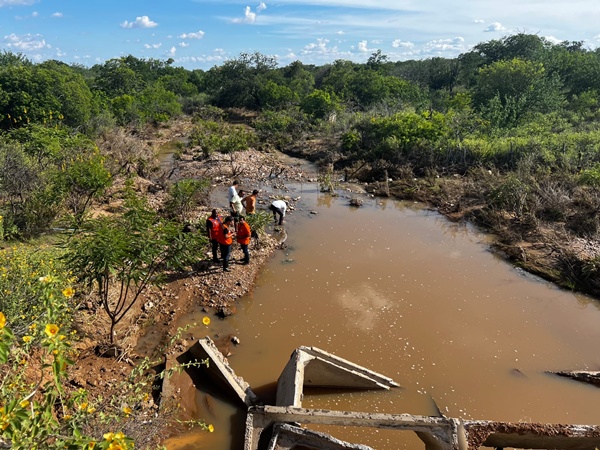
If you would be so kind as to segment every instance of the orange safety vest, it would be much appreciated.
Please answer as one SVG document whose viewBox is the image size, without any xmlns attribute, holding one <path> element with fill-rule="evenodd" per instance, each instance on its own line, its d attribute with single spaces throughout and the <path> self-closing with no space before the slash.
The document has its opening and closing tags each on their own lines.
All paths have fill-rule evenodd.
<svg viewBox="0 0 600 450">
<path fill-rule="evenodd" d="M 212 227 L 210 230 L 210 234 L 209 238 L 212 240 L 218 240 L 219 235 L 221 231 L 222 220 L 221 216 L 216 216 L 218 217 L 214 218 L 212 216 L 207 219 L 212 223 Z"/>
<path fill-rule="evenodd" d="M 251 237 L 251 230 L 249 224 L 246 222 L 240 222 L 238 223 L 237 232 L 237 241 L 239 244 L 243 244 L 247 245 L 250 243 Z"/>
<path fill-rule="evenodd" d="M 217 237 L 217 241 L 221 244 L 226 245 L 231 245 L 233 241 L 232 240 L 233 233 L 229 231 L 229 228 L 224 224 L 223 223 L 222 228 Z"/>
</svg>

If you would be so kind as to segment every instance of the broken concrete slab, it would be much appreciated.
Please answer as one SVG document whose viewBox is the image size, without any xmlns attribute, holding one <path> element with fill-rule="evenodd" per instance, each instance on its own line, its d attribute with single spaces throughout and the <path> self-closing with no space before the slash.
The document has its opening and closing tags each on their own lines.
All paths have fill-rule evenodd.
<svg viewBox="0 0 600 450">
<path fill-rule="evenodd" d="M 247 406 L 251 406 L 258 403 L 258 398 L 251 389 L 249 385 L 240 377 L 238 377 L 230 366 L 227 360 L 217 348 L 209 336 L 197 341 L 188 351 L 190 355 L 200 361 L 209 358 L 209 363 L 208 367 L 203 367 L 197 370 L 207 371 L 207 374 L 217 383 L 229 390 Z"/>
<path fill-rule="evenodd" d="M 339 440 L 327 434 L 306 429 L 301 427 L 283 423 L 276 423 L 273 429 L 273 434 L 267 450 L 292 450 L 298 446 L 302 446 L 322 450 L 373 450 L 372 448 L 361 444 L 354 444 Z"/>
<path fill-rule="evenodd" d="M 345 449 L 368 450 L 368 446 L 343 442 L 329 435 L 302 428 L 297 424 L 315 424 L 341 426 L 371 427 L 415 432 L 424 444 L 425 450 L 460 450 L 477 449 L 481 447 L 555 449 L 591 449 L 600 448 L 600 426 L 496 422 L 486 421 L 465 421 L 453 418 L 428 416 L 306 409 L 299 407 L 302 399 L 304 385 L 358 389 L 387 389 L 398 385 L 393 380 L 314 347 L 299 347 L 292 355 L 278 381 L 277 401 L 293 403 L 274 406 L 260 406 L 255 395 L 247 384 L 233 372 L 226 359 L 216 347 L 210 337 L 198 341 L 187 353 L 198 360 L 209 359 L 209 367 L 197 370 L 206 370 L 220 387 L 224 386 L 247 406 L 244 450 L 256 450 L 268 446 L 269 450 L 290 450 L 298 446 L 323 450 L 338 450 Z M 173 367 L 174 361 L 167 361 L 168 367 Z M 590 374 L 583 371 L 577 373 Z"/>
<path fill-rule="evenodd" d="M 387 377 L 317 348 L 301 346 L 294 351 L 278 380 L 276 405 L 301 407 L 304 386 L 357 389 L 388 389 L 400 386 L 395 382 Z"/>
<path fill-rule="evenodd" d="M 574 380 L 591 384 L 597 387 L 600 387 L 600 372 L 596 371 L 560 371 L 558 372 L 548 372 L 550 373 L 564 377 L 570 378 Z"/>
<path fill-rule="evenodd" d="M 249 408 L 246 424 L 246 438 L 244 450 L 256 450 L 263 431 L 275 423 L 282 422 L 295 422 L 305 424 L 315 424 L 382 428 L 403 431 L 414 431 L 424 443 L 426 450 L 459 450 L 455 423 L 450 420 L 443 418 L 405 414 L 391 414 L 339 411 L 308 409 L 286 406 L 287 407 L 265 405 Z"/>
<path fill-rule="evenodd" d="M 491 447 L 498 448 L 510 447 L 515 448 L 540 449 L 593 449 L 600 448 L 600 426 L 571 425 L 557 424 L 523 423 L 519 423 L 484 421 L 469 421 L 464 424 L 467 433 L 469 448 Z"/>
</svg>

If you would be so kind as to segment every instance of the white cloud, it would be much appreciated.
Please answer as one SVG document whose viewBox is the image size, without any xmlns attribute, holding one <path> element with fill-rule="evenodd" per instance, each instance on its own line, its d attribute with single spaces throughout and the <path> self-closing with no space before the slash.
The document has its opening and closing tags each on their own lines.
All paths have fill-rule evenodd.
<svg viewBox="0 0 600 450">
<path fill-rule="evenodd" d="M 478 24 L 482 24 L 485 23 L 485 20 L 481 19 L 474 19 L 473 22 Z"/>
<path fill-rule="evenodd" d="M 33 13 L 32 11 L 31 17 L 37 17 L 39 16 L 39 12 L 35 11 Z"/>
<path fill-rule="evenodd" d="M 129 22 L 126 20 L 119 25 L 123 28 L 129 28 L 127 29 L 136 28 L 151 28 L 155 27 L 159 24 L 151 20 L 150 20 L 148 16 L 142 16 L 136 17 L 135 21 Z"/>
<path fill-rule="evenodd" d="M 61 18 L 63 17 L 63 13 L 61 12 L 56 12 L 52 14 L 51 17 L 56 18 Z"/>
<path fill-rule="evenodd" d="M 363 53 L 368 52 L 369 50 L 367 46 L 367 41 L 365 40 L 358 42 L 358 50 Z"/>
<path fill-rule="evenodd" d="M 256 18 L 256 13 L 252 12 L 250 7 L 248 5 L 245 9 L 245 11 L 244 18 L 242 19 L 237 18 L 232 20 L 233 23 L 249 23 L 251 24 L 255 22 Z"/>
<path fill-rule="evenodd" d="M 544 36 L 545 39 L 553 44 L 559 44 L 564 41 L 553 36 Z"/>
<path fill-rule="evenodd" d="M 38 0 L 0 0 L 0 8 L 4 6 L 9 6 L 18 5 L 25 6 L 34 4 Z"/>
<path fill-rule="evenodd" d="M 343 35 L 345 34 L 344 31 L 340 31 L 342 30 L 338 31 L 335 33 L 338 35 Z"/>
<path fill-rule="evenodd" d="M 179 47 L 184 48 L 189 47 L 190 44 L 185 42 L 180 42 L 178 45 Z"/>
<path fill-rule="evenodd" d="M 268 8 L 264 2 L 260 2 L 256 9 L 256 12 L 253 12 L 250 6 L 246 6 L 244 14 L 244 18 L 236 18 L 232 19 L 232 23 L 242 23 L 253 24 L 256 20 L 257 14 Z"/>
<path fill-rule="evenodd" d="M 315 56 L 319 57 L 328 56 L 328 57 L 333 55 L 334 59 L 338 59 L 339 52 L 337 46 L 328 47 L 330 41 L 324 38 L 320 38 L 313 42 L 308 44 L 301 50 L 300 54 L 306 56 Z"/>
<path fill-rule="evenodd" d="M 423 48 L 424 53 L 436 53 L 438 54 L 451 51 L 452 52 L 463 52 L 467 50 L 464 38 L 460 37 L 458 37 L 451 39 L 446 39 L 434 40 L 427 42 Z"/>
<path fill-rule="evenodd" d="M 46 42 L 40 34 L 34 35 L 30 34 L 20 35 L 20 36 L 13 33 L 4 37 L 5 46 L 11 49 L 14 49 L 20 51 L 30 51 L 44 49 L 48 49 L 52 47 L 46 43 Z"/>
<path fill-rule="evenodd" d="M 499 22 L 494 22 L 484 29 L 484 32 L 504 31 L 508 30 Z"/>
<path fill-rule="evenodd" d="M 407 49 L 413 48 L 415 44 L 409 41 L 404 42 L 399 39 L 395 39 L 391 44 L 393 48 L 409 48 Z"/>
<path fill-rule="evenodd" d="M 162 43 L 158 43 L 154 44 L 144 44 L 144 48 L 149 49 L 157 49 L 161 47 L 162 45 Z"/>
<path fill-rule="evenodd" d="M 205 33 L 204 31 L 199 30 L 198 32 L 186 33 L 184 33 L 178 36 L 181 39 L 201 39 L 204 37 Z"/>
<path fill-rule="evenodd" d="M 175 56 L 177 49 L 176 51 L 176 47 L 173 46 L 166 54 L 168 56 Z"/>
</svg>

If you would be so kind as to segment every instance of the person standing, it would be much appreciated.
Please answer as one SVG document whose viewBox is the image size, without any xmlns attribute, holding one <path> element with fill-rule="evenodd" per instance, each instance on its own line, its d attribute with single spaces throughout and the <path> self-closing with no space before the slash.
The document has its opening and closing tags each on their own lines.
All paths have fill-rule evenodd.
<svg viewBox="0 0 600 450">
<path fill-rule="evenodd" d="M 249 264 L 250 258 L 249 252 L 248 248 L 250 243 L 251 237 L 251 229 L 249 224 L 245 220 L 245 216 L 240 216 L 237 227 L 236 239 L 238 243 L 239 243 L 244 255 L 243 261 L 243 265 Z"/>
<path fill-rule="evenodd" d="M 206 221 L 206 228 L 207 234 L 211 244 L 212 258 L 213 262 L 219 262 L 218 253 L 219 244 L 218 240 L 218 236 L 221 231 L 222 221 L 222 217 L 218 213 L 217 209 L 213 209 L 210 215 Z"/>
<path fill-rule="evenodd" d="M 256 210 L 256 206 L 257 196 L 259 192 L 257 189 L 253 190 L 252 194 L 247 196 L 242 199 L 242 203 L 245 209 L 247 215 L 255 214 Z"/>
<path fill-rule="evenodd" d="M 234 180 L 232 184 L 228 190 L 228 200 L 232 216 L 236 217 L 238 215 L 243 211 L 243 207 L 240 196 L 238 194 L 236 189 L 239 184 L 238 180 Z M 242 192 L 244 191 L 239 191 Z"/>
<path fill-rule="evenodd" d="M 272 203 L 269 207 L 269 208 L 273 213 L 274 222 L 275 221 L 277 221 L 277 214 L 279 217 L 278 225 L 282 225 L 283 223 L 283 218 L 284 218 L 286 214 L 287 206 L 286 202 L 282 200 L 276 200 L 272 202 Z"/>
<path fill-rule="evenodd" d="M 221 256 L 223 260 L 223 272 L 230 272 L 231 270 L 229 267 L 229 262 L 234 232 L 231 230 L 233 219 L 231 216 L 227 216 L 221 226 L 221 231 L 218 235 L 218 240 L 220 248 Z"/>
</svg>

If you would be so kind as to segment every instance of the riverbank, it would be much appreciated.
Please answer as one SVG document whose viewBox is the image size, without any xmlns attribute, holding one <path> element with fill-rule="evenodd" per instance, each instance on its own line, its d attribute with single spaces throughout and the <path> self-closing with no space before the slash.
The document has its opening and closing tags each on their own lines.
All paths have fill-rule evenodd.
<svg viewBox="0 0 600 450">
<path fill-rule="evenodd" d="M 274 252 L 281 247 L 277 233 L 268 232 L 260 235 L 250 246 L 251 260 L 249 265 L 241 265 L 242 254 L 237 243 L 233 245 L 231 265 L 232 271 L 224 274 L 220 265 L 212 263 L 208 246 L 205 254 L 199 255 L 197 264 L 186 273 L 173 273 L 161 287 L 149 287 L 127 316 L 117 327 L 121 351 L 116 358 L 102 342 L 106 342 L 110 323 L 91 293 L 84 297 L 77 319 L 77 329 L 84 338 L 75 346 L 79 356 L 69 375 L 69 384 L 75 388 L 85 388 L 92 399 L 117 395 L 134 367 L 139 367 L 146 357 L 160 365 L 146 369 L 147 374 L 157 373 L 161 363 L 186 351 L 198 337 L 182 331 L 181 318 L 198 310 L 214 321 L 236 313 L 238 300 L 250 290 L 258 273 Z M 234 163 L 229 156 L 216 153 L 205 159 L 195 159 L 193 153 L 184 149 L 180 154 L 171 156 L 172 161 L 146 178 L 135 178 L 135 187 L 155 209 L 160 210 L 167 197 L 167 186 L 175 181 L 188 178 L 209 180 L 211 193 L 205 204 L 196 205 L 191 213 L 191 223 L 196 232 L 203 233 L 205 221 L 214 207 L 226 216 L 228 209 L 226 192 L 234 178 L 240 181 L 238 188 L 248 191 L 259 189 L 257 209 L 266 210 L 273 198 L 285 198 L 290 206 L 287 214 L 294 214 L 295 198 L 289 196 L 285 183 L 316 181 L 316 175 L 309 164 L 279 154 L 249 150 L 236 153 Z M 186 418 L 183 411 L 161 409 L 161 399 L 155 395 L 146 402 L 137 406 L 130 420 L 124 421 L 122 431 L 135 439 L 137 448 L 151 448 L 182 428 L 173 419 Z M 165 143 L 184 139 L 190 124 L 183 122 L 155 131 L 155 140 L 148 131 L 144 138 L 158 155 Z M 122 201 L 119 195 L 121 182 L 117 181 L 112 191 L 107 193 L 106 200 L 95 208 L 94 215 L 112 214 L 119 210 Z M 227 347 L 231 345 L 230 336 L 221 336 L 215 339 L 223 353 L 228 354 Z"/>
<path fill-rule="evenodd" d="M 343 159 L 339 149 L 339 140 L 313 140 L 295 143 L 282 150 L 293 156 L 316 162 L 331 179 L 361 183 L 367 192 L 376 196 L 423 202 L 435 209 L 452 221 L 467 221 L 497 237 L 491 248 L 513 264 L 556 284 L 563 288 L 580 292 L 600 298 L 600 219 L 597 212 L 600 196 L 598 189 L 577 185 L 576 181 L 560 174 L 540 175 L 539 180 L 532 174 L 520 175 L 521 179 L 515 179 L 516 173 L 504 173 L 479 167 L 469 169 L 465 174 L 436 172 L 423 176 L 415 176 L 411 167 L 388 165 L 388 169 L 374 169 L 375 164 Z"/>
</svg>

